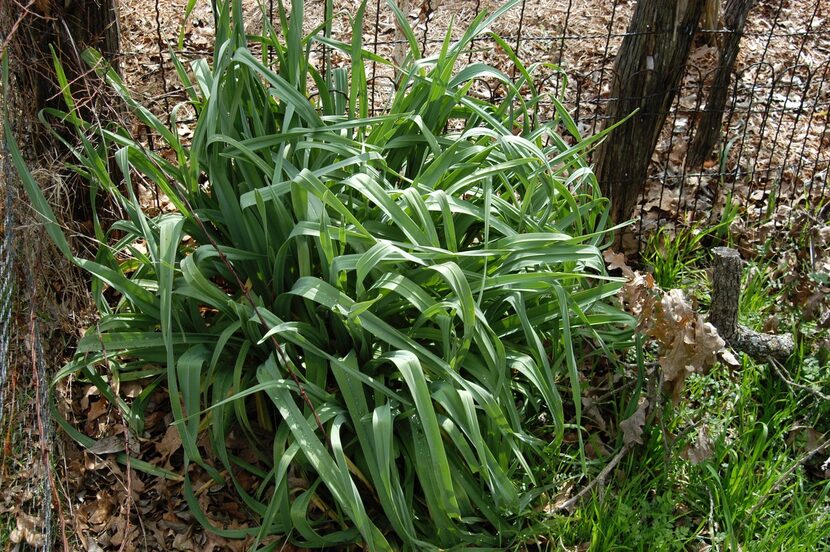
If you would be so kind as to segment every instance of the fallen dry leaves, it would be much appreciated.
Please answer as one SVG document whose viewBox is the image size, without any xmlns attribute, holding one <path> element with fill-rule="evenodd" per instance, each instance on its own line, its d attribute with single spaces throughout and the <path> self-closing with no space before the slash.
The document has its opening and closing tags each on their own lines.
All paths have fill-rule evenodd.
<svg viewBox="0 0 830 552">
<path fill-rule="evenodd" d="M 619 269 L 628 280 L 621 290 L 620 296 L 624 307 L 638 319 L 637 330 L 643 335 L 655 341 L 659 347 L 657 362 L 661 369 L 660 377 L 664 388 L 676 402 L 679 398 L 685 381 L 691 373 L 702 373 L 708 370 L 719 358 L 731 364 L 737 363 L 737 359 L 726 348 L 724 340 L 718 335 L 717 330 L 698 313 L 680 289 L 665 291 L 656 286 L 653 276 L 632 269 L 626 264 L 624 256 L 608 249 L 603 255 L 610 270 Z"/>
<path fill-rule="evenodd" d="M 619 426 L 623 433 L 623 438 L 624 444 L 629 446 L 635 444 L 643 444 L 642 436 L 649 404 L 649 402 L 645 397 L 641 397 L 636 411 L 628 418 L 620 422 Z"/>
</svg>

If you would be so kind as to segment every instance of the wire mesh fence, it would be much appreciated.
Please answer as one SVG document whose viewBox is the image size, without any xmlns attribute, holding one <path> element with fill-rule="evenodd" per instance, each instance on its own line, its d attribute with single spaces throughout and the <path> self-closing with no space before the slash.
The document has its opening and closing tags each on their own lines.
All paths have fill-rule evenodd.
<svg viewBox="0 0 830 552">
<path fill-rule="evenodd" d="M 53 445 L 53 431 L 50 416 L 48 375 L 40 332 L 40 322 L 33 303 L 25 301 L 24 297 L 32 297 L 35 277 L 32 259 L 19 258 L 26 245 L 17 229 L 22 220 L 16 213 L 20 208 L 18 178 L 10 160 L 7 145 L 4 140 L 0 156 L 0 191 L 2 207 L 2 240 L 0 244 L 0 350 L 0 416 L 3 444 L 0 460 L 0 494 L 11 515 L 0 517 L 7 546 L 26 547 L 32 551 L 51 550 L 53 509 L 49 456 Z"/>
<path fill-rule="evenodd" d="M 485 62 L 513 77 L 518 77 L 511 56 L 513 52 L 531 68 L 535 88 L 545 98 L 534 111 L 541 122 L 555 118 L 555 99 L 562 102 L 583 135 L 596 133 L 614 122 L 607 113 L 614 102 L 649 99 L 613 96 L 615 80 L 643 77 L 636 74 L 620 75 L 615 66 L 624 39 L 641 35 L 658 44 L 680 31 L 695 35 L 682 75 L 672 87 L 658 92 L 672 99 L 658 115 L 665 118 L 653 149 L 647 152 L 648 174 L 627 183 L 623 166 L 614 178 L 642 190 L 634 214 L 640 236 L 671 222 L 712 222 L 730 200 L 745 210 L 749 225 L 771 217 L 785 220 L 792 209 L 825 204 L 828 194 L 827 171 L 830 160 L 827 115 L 830 104 L 830 84 L 827 77 L 830 36 L 826 0 L 703 0 L 702 13 L 696 28 L 631 30 L 638 3 L 631 0 L 523 0 L 491 25 L 503 42 L 485 36 L 476 40 L 463 62 Z M 446 36 L 458 39 L 474 18 L 503 4 L 495 0 L 392 0 L 412 24 L 422 56 L 437 54 Z M 400 65 L 407 43 L 388 0 L 368 0 L 363 20 L 363 47 Z M 337 40 L 350 43 L 358 0 L 316 0 L 305 2 L 307 32 L 317 28 Z M 176 94 L 167 50 L 177 42 L 173 28 L 156 6 L 153 31 L 158 47 L 155 75 L 168 63 L 160 107 Z M 383 112 L 395 85 L 395 68 L 390 65 L 366 62 L 373 114 Z M 716 140 L 702 156 L 690 151 L 712 110 L 716 111 Z M 482 79 L 473 85 L 472 93 L 495 104 L 505 100 L 507 90 Z M 348 69 L 349 58 L 319 45 L 311 60 Z M 717 80 L 732 35 L 738 36 L 736 59 L 724 83 Z M 202 57 L 209 53 L 210 41 L 189 42 L 178 52 L 185 57 Z M 745 25 L 727 24 L 724 13 L 740 3 L 749 6 Z M 247 5 L 252 35 L 261 30 L 257 6 Z M 269 1 L 265 7 L 272 22 L 278 25 L 277 2 Z M 722 88 L 723 104 L 712 108 L 709 101 L 716 87 Z"/>
<path fill-rule="evenodd" d="M 828 141 L 827 114 L 830 103 L 830 84 L 827 79 L 830 27 L 824 14 L 830 7 L 819 0 L 797 3 L 786 0 L 760 0 L 751 5 L 744 29 L 736 30 L 724 26 L 720 1 L 706 1 L 700 26 L 694 30 L 696 37 L 678 85 L 670 91 L 673 98 L 649 162 L 648 176 L 636 210 L 641 234 L 669 221 L 715 220 L 728 199 L 745 208 L 749 219 L 757 221 L 776 212 L 782 217 L 795 207 L 822 204 L 827 198 Z M 615 57 L 624 38 L 633 33 L 628 29 L 637 3 L 626 0 L 523 0 L 492 27 L 526 64 L 533 65 L 536 89 L 563 102 L 583 133 L 595 133 L 613 122 L 606 115 L 610 103 L 628 98 L 612 97 L 613 80 L 625 77 L 615 72 Z M 499 3 L 482 1 L 397 0 L 397 5 L 407 14 L 416 31 L 423 56 L 435 53 L 448 33 L 455 38 L 475 16 Z M 717 75 L 723 47 L 733 33 L 740 33 L 738 59 L 730 72 L 717 140 L 702 162 L 690 162 L 689 147 L 701 131 L 700 124 Z M 365 47 L 398 62 L 405 39 L 398 30 L 392 10 L 385 0 L 373 0 L 367 7 L 363 31 Z M 333 37 L 350 41 L 352 18 L 357 2 L 350 1 L 307 3 L 308 9 L 320 11 L 320 20 L 330 21 Z M 491 39 L 479 39 L 466 58 L 468 62 L 484 61 L 514 76 L 516 71 L 502 45 Z M 395 84 L 392 68 L 373 63 L 367 67 L 375 113 L 381 111 Z M 475 84 L 479 95 L 497 104 L 506 93 L 484 81 Z M 541 103 L 537 115 L 543 120 L 553 116 L 554 101 Z M 651 41 L 668 40 L 667 33 L 652 31 Z"/>
<path fill-rule="evenodd" d="M 0 264 L 0 412 L 4 411 L 6 381 L 9 373 L 8 356 L 10 341 L 12 305 L 12 300 L 14 285 L 14 228 L 15 224 L 13 194 L 9 187 L 13 181 L 12 169 L 10 165 L 8 150 L 3 152 L 3 174 L 4 184 L 3 189 L 5 197 L 3 203 L 3 236 L 0 245 L 0 257 L 2 264 Z"/>
<path fill-rule="evenodd" d="M 30 78 L 36 69 L 28 64 L 33 36 L 26 32 L 14 33 L 25 27 L 14 5 L 1 4 L 0 9 L 0 43 L 9 57 L 10 73 L 8 87 L 0 83 L 0 117 L 3 121 L 3 134 L 0 138 L 0 295 L 0 433 L 2 440 L 0 451 L 0 500 L 3 504 L 0 520 L 0 543 L 8 550 L 52 550 L 55 495 L 52 460 L 55 444 L 51 413 L 49 377 L 55 366 L 48 362 L 46 353 L 54 342 L 42 334 L 54 329 L 56 308 L 45 304 L 43 294 L 36 288 L 50 285 L 50 271 L 43 268 L 51 263 L 40 257 L 47 249 L 42 230 L 25 198 L 21 181 L 14 165 L 6 135 L 8 130 L 22 146 L 23 156 L 35 167 L 37 159 L 35 93 Z M 61 354 L 53 350 L 50 355 Z"/>
</svg>

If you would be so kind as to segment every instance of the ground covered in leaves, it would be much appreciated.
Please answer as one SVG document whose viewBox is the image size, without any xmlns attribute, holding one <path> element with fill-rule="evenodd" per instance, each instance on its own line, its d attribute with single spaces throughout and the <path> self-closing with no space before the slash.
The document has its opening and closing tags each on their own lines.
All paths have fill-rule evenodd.
<svg viewBox="0 0 830 552">
<path fill-rule="evenodd" d="M 768 206 L 789 216 L 789 211 L 811 205 L 826 193 L 828 161 L 827 105 L 830 89 L 827 72 L 830 67 L 830 21 L 819 2 L 792 2 L 785 0 L 762 0 L 750 12 L 736 65 L 737 76 L 729 102 L 734 115 L 726 121 L 729 130 L 723 142 L 725 159 L 712 155 L 702 169 L 686 166 L 686 151 L 719 61 L 718 26 L 701 35 L 690 56 L 687 71 L 654 155 L 647 190 L 639 206 L 640 228 L 646 231 L 690 218 L 703 222 L 722 209 L 729 195 L 754 217 L 767 212 Z M 609 99 L 614 59 L 637 3 L 628 1 L 575 0 L 548 2 L 529 0 L 502 17 L 492 28 L 528 63 L 541 63 L 536 79 L 541 90 L 560 93 L 584 135 L 601 129 L 603 110 Z M 160 113 L 186 98 L 169 63 L 167 52 L 171 47 L 185 58 L 208 57 L 213 38 L 210 7 L 199 1 L 178 45 L 186 0 L 162 1 L 157 12 L 152 2 L 124 0 L 121 9 L 126 83 L 146 102 Z M 402 0 L 426 54 L 436 52 L 448 27 L 456 37 L 479 11 L 498 6 L 493 0 L 433 1 Z M 402 39 L 384 2 L 369 2 L 363 28 L 367 47 L 394 60 Z M 332 37 L 348 41 L 355 2 L 333 1 Z M 512 63 L 503 48 L 483 40 L 480 50 L 470 55 L 470 61 L 485 61 L 511 75 Z M 386 68 L 369 63 L 376 110 L 381 110 L 393 82 Z M 309 29 L 322 18 L 325 2 L 306 2 Z M 505 92 L 485 81 L 478 84 L 478 94 L 497 103 Z M 261 31 L 260 9 L 253 2 L 247 5 L 251 34 Z M 552 102 L 538 114 L 544 119 L 553 115 Z M 184 137 L 189 132 L 186 120 L 178 129 Z"/>
</svg>

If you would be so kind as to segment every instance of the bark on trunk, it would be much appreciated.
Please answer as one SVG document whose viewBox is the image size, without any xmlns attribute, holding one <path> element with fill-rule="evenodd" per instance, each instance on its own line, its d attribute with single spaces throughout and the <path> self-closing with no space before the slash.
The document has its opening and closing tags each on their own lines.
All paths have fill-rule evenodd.
<svg viewBox="0 0 830 552">
<path fill-rule="evenodd" d="M 98 48 L 109 59 L 116 63 L 119 48 L 116 0 L 41 0 L 23 1 L 1 0 L 0 8 L 0 43 L 9 62 L 9 86 L 4 95 L 3 109 L 10 115 L 10 127 L 20 145 L 24 158 L 31 167 L 45 166 L 45 173 L 55 172 L 56 158 L 62 158 L 65 148 L 37 118 L 40 110 L 49 107 L 67 110 L 54 68 L 53 51 L 64 69 L 79 110 L 83 116 L 96 107 L 94 100 L 102 87 L 86 84 L 94 77 L 79 59 L 79 53 L 85 48 L 91 46 Z M 62 180 L 69 195 L 64 204 L 55 207 L 63 214 L 71 214 L 74 221 L 86 221 L 90 208 L 87 187 L 79 176 L 72 180 Z M 53 117 L 49 120 L 54 130 L 61 132 L 62 122 Z M 66 131 L 63 135 L 71 140 L 72 132 Z"/>
<path fill-rule="evenodd" d="M 54 151 L 63 151 L 63 145 L 42 125 L 37 122 L 37 115 L 43 108 L 67 109 L 54 68 L 53 51 L 65 72 L 80 116 L 90 121 L 95 112 L 102 118 L 112 116 L 102 109 L 107 106 L 120 113 L 120 104 L 106 97 L 106 89 L 79 56 L 88 47 L 96 47 L 117 69 L 119 49 L 117 0 L 36 0 L 28 11 L 23 11 L 28 2 L 0 2 L 0 14 L 22 22 L 9 44 L 10 67 L 15 85 L 17 109 L 16 131 L 21 142 L 26 144 L 28 158 L 41 162 L 54 157 Z M 78 178 L 66 183 L 68 206 L 60 207 L 77 222 L 89 221 L 91 214 L 88 187 Z M 52 129 L 71 141 L 74 137 L 74 130 L 63 128 L 61 121 L 53 117 L 50 121 Z"/>
<path fill-rule="evenodd" d="M 87 73 L 88 69 L 80 59 L 80 52 L 89 47 L 95 48 L 118 70 L 118 56 L 120 49 L 117 4 L 117 0 L 79 0 L 57 1 L 42 0 L 36 4 L 40 9 L 41 18 L 33 18 L 27 28 L 33 50 L 32 54 L 40 71 L 36 85 L 37 94 L 36 105 L 37 109 L 52 106 L 63 107 L 53 70 L 51 48 L 54 48 L 70 82 L 77 82 L 78 77 Z"/>
<path fill-rule="evenodd" d="M 718 247 L 713 250 L 714 255 L 713 264 L 713 290 L 709 315 L 709 320 L 715 327 L 722 338 L 728 342 L 733 340 L 737 331 L 741 278 L 743 262 L 737 250 L 724 247 Z"/>
<path fill-rule="evenodd" d="M 717 71 L 705 107 L 698 124 L 698 128 L 689 150 L 687 162 L 689 168 L 697 168 L 701 166 L 721 137 L 722 121 L 728 95 L 730 82 L 739 50 L 740 43 L 748 14 L 757 0 L 727 0 L 724 13 L 724 26 L 728 33 L 724 39 Z"/>
<path fill-rule="evenodd" d="M 599 146 L 594 158 L 597 174 L 603 193 L 611 199 L 612 219 L 618 223 L 629 218 L 643 189 L 651 156 L 684 71 L 685 65 L 702 12 L 706 0 L 641 0 L 637 5 L 633 18 L 616 59 L 610 102 L 607 114 L 609 123 L 616 123 L 638 109 L 634 116 L 612 132 L 609 138 Z"/>
<path fill-rule="evenodd" d="M 719 45 L 719 34 L 716 32 L 720 29 L 721 13 L 721 8 L 722 0 L 706 0 L 705 6 L 701 18 L 700 25 L 700 29 L 704 34 L 704 40 L 711 46 Z"/>
</svg>

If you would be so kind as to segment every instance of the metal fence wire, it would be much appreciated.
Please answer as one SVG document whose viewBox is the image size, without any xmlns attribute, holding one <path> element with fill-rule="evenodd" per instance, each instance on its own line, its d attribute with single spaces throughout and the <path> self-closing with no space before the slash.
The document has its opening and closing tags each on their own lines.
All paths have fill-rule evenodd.
<svg viewBox="0 0 830 552">
<path fill-rule="evenodd" d="M 34 551 L 51 550 L 53 517 L 53 491 L 48 473 L 52 469 L 44 455 L 44 450 L 51 451 L 53 443 L 53 428 L 50 417 L 48 376 L 39 325 L 32 303 L 25 307 L 24 295 L 30 295 L 34 284 L 36 276 L 30 260 L 19 258 L 24 246 L 15 230 L 21 222 L 16 215 L 19 193 L 19 183 L 10 159 L 6 141 L 0 147 L 0 193 L 2 205 L 2 240 L 0 244 L 0 417 L 4 445 L 0 458 L 0 488 L 6 501 L 13 503 L 14 516 L 3 521 L 8 524 L 10 542 Z"/>
<path fill-rule="evenodd" d="M 2 156 L 4 186 L 2 187 L 5 197 L 3 203 L 3 235 L 0 244 L 0 284 L 0 413 L 4 412 L 6 382 L 9 371 L 9 350 L 11 334 L 12 302 L 14 283 L 14 227 L 15 223 L 13 193 L 10 187 L 14 179 L 8 152 L 5 147 Z"/>
<path fill-rule="evenodd" d="M 829 4 L 825 1 L 758 0 L 753 3 L 740 36 L 738 57 L 730 76 L 721 116 L 721 133 L 709 156 L 701 163 L 691 164 L 687 150 L 698 132 L 718 69 L 721 50 L 733 31 L 724 26 L 721 10 L 728 1 L 708 0 L 683 73 L 651 157 L 643 193 L 635 210 L 641 235 L 670 221 L 716 220 L 728 198 L 746 209 L 747 218 L 756 222 L 776 214 L 781 219 L 797 207 L 815 206 L 828 200 L 827 179 L 830 138 L 828 132 L 830 45 Z M 536 86 L 545 94 L 560 98 L 584 134 L 596 133 L 610 123 L 606 114 L 610 102 L 625 99 L 611 97 L 615 57 L 628 30 L 637 3 L 631 0 L 524 0 L 494 24 L 492 30 L 507 42 L 526 64 L 538 64 Z M 418 34 L 423 55 L 435 54 L 447 32 L 458 36 L 472 18 L 500 2 L 481 0 L 397 0 Z M 365 17 L 364 34 L 367 48 L 395 59 L 405 43 L 386 0 L 371 0 Z M 357 2 L 320 0 L 318 7 L 331 22 L 333 37 L 347 40 L 351 33 L 350 18 Z M 373 112 L 381 112 L 394 84 L 390 68 L 372 63 L 367 64 Z M 467 61 L 483 61 L 516 75 L 507 55 L 491 38 L 480 38 L 468 54 Z M 497 103 L 503 92 L 482 81 L 475 86 L 481 95 Z M 553 101 L 540 104 L 538 116 L 543 120 L 553 115 Z M 664 33 L 650 31 L 653 41 L 668 40 Z"/>
<path fill-rule="evenodd" d="M 830 3 L 826 0 L 704 0 L 703 15 L 696 29 L 630 31 L 630 26 L 638 3 L 633 0 L 522 0 L 490 27 L 528 65 L 535 65 L 535 87 L 545 98 L 558 98 L 576 122 L 582 135 L 594 134 L 614 122 L 607 114 L 611 103 L 633 98 L 611 96 L 615 79 L 624 77 L 615 73 L 615 60 L 625 37 L 648 36 L 654 43 L 670 39 L 669 33 L 693 31 L 695 38 L 678 84 L 670 90 L 673 100 L 662 115 L 666 118 L 653 151 L 647 153 L 649 169 L 633 216 L 639 220 L 638 235 L 643 236 L 670 222 L 716 221 L 728 200 L 745 209 L 747 225 L 786 220 L 795 208 L 822 205 L 828 201 L 827 173 L 830 162 L 828 124 L 830 101 Z M 497 0 L 368 0 L 362 29 L 365 48 L 400 63 L 408 43 L 396 22 L 390 1 L 407 14 L 424 57 L 437 53 L 447 33 L 457 39 L 476 16 L 503 4 Z M 360 0 L 306 0 L 307 31 L 327 20 L 333 38 L 350 43 L 353 17 Z M 372 113 L 382 113 L 396 85 L 393 67 L 366 61 Z M 516 78 L 516 69 L 501 46 L 488 35 L 476 39 L 465 60 L 485 62 Z M 693 161 L 689 149 L 699 135 L 707 111 L 717 111 L 720 130 L 705 159 Z M 733 35 L 738 36 L 738 53 L 725 84 L 717 80 L 723 51 Z M 744 28 L 725 24 L 724 11 L 737 4 L 750 4 Z M 497 104 L 507 92 L 486 81 L 476 81 L 472 92 Z M 168 47 L 175 46 L 175 37 L 162 31 L 162 23 L 156 18 L 158 57 L 169 65 Z M 555 107 L 553 100 L 540 102 L 535 115 L 542 121 L 553 119 Z M 316 60 L 331 59 L 334 66 L 348 64 L 348 59 L 321 50 Z M 706 103 L 718 85 L 726 101 L 716 109 Z M 186 46 L 179 54 L 198 58 L 210 53 Z M 272 22 L 277 22 L 276 1 L 266 4 Z"/>
<path fill-rule="evenodd" d="M 23 155 L 32 163 L 34 154 L 30 138 L 34 127 L 33 116 L 26 108 L 31 106 L 31 88 L 18 79 L 19 73 L 12 68 L 8 90 L 0 85 L 0 116 L 3 120 L 4 131 L 0 138 L 0 276 L 0 433 L 4 442 L 0 452 L 0 495 L 5 505 L 0 521 L 0 531 L 7 549 L 43 551 L 52 549 L 53 509 L 54 489 L 52 485 L 50 457 L 54 443 L 54 433 L 50 413 L 48 368 L 42 338 L 43 309 L 39 309 L 34 291 L 40 277 L 38 255 L 42 250 L 32 243 L 33 238 L 40 238 L 32 211 L 26 202 L 21 183 L 11 157 L 5 131 L 9 130 L 23 146 Z M 0 3 L 0 43 L 9 45 L 5 53 L 17 64 L 24 43 L 15 41 L 10 31 L 16 16 L 10 6 Z"/>
<path fill-rule="evenodd" d="M 35 276 L 28 261 L 17 262 L 22 246 L 15 228 L 20 222 L 16 216 L 19 192 L 17 176 L 10 160 L 7 144 L 4 139 L 0 148 L 0 192 L 2 196 L 2 240 L 0 246 L 0 417 L 4 446 L 0 458 L 0 488 L 6 501 L 12 500 L 14 516 L 6 521 L 11 542 L 35 551 L 51 549 L 52 536 L 53 491 L 48 473 L 51 469 L 42 452 L 52 448 L 53 430 L 50 418 L 48 377 L 38 320 L 31 310 L 34 304 L 25 309 L 20 288 L 33 286 Z"/>
</svg>

